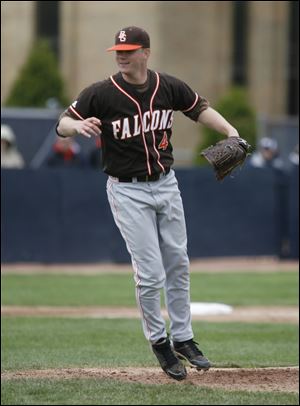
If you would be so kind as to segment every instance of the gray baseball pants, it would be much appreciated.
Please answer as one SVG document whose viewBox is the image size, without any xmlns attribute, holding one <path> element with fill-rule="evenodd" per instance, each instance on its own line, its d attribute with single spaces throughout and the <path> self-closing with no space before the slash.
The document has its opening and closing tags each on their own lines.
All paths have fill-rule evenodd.
<svg viewBox="0 0 300 406">
<path fill-rule="evenodd" d="M 190 309 L 190 296 L 189 261 L 187 253 L 187 243 L 186 228 L 182 201 L 175 174 L 172 169 L 167 175 L 154 182 L 120 182 L 115 178 L 109 177 L 107 183 L 107 190 L 108 198 L 114 219 L 126 243 L 127 249 L 131 256 L 136 290 L 136 299 L 141 313 L 143 328 L 146 339 L 153 343 L 163 337 L 167 337 L 166 324 L 161 312 L 160 293 L 164 287 L 165 303 L 170 321 L 170 336 L 175 341 L 184 341 L 193 338 Z"/>
</svg>

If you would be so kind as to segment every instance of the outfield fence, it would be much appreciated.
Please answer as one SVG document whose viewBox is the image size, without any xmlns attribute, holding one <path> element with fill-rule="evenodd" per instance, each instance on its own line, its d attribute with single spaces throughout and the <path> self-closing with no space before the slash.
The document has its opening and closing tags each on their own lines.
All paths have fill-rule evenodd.
<svg viewBox="0 0 300 406">
<path fill-rule="evenodd" d="M 37 170 L 27 169 L 23 170 L 1 170 L 2 183 L 1 214 L 2 218 L 1 239 L 2 263 L 23 262 L 56 263 L 84 263 L 107 262 L 125 263 L 130 261 L 125 245 L 113 220 L 106 196 L 106 184 L 107 176 L 100 171 L 85 169 L 42 169 Z M 298 167 L 287 173 L 277 173 L 271 170 L 252 168 L 247 165 L 222 182 L 217 182 L 210 167 L 186 169 L 177 169 L 176 173 L 184 204 L 188 234 L 188 249 L 190 258 L 246 256 L 276 256 L 280 258 L 299 258 L 299 252 L 299 183 Z"/>
</svg>

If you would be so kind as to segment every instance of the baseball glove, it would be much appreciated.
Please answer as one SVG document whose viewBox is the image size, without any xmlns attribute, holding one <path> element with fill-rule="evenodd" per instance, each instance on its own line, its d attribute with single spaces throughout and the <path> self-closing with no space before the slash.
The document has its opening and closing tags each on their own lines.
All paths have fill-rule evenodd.
<svg viewBox="0 0 300 406">
<path fill-rule="evenodd" d="M 227 137 L 229 138 L 220 141 L 215 145 L 210 146 L 201 152 L 201 153 L 213 167 L 215 171 L 217 180 L 219 181 L 223 179 L 232 172 L 232 170 L 243 163 L 247 157 L 250 146 L 247 141 L 239 137 Z"/>
</svg>

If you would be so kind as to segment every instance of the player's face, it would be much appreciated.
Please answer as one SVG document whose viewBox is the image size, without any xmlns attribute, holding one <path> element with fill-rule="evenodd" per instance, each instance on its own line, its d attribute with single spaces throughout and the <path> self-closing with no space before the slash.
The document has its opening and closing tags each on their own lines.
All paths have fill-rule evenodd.
<svg viewBox="0 0 300 406">
<path fill-rule="evenodd" d="M 132 51 L 116 51 L 116 60 L 121 73 L 128 75 L 133 75 L 147 68 L 147 61 L 150 53 L 150 49 L 140 49 Z"/>
</svg>

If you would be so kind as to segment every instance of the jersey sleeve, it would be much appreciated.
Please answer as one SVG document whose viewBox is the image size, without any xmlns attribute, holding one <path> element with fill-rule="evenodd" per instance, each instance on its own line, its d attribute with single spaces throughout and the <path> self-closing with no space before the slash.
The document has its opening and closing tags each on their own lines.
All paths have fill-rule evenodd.
<svg viewBox="0 0 300 406">
<path fill-rule="evenodd" d="M 83 120 L 89 117 L 96 116 L 97 114 L 95 106 L 95 92 L 93 86 L 89 86 L 82 91 L 79 95 L 77 99 L 68 107 L 67 112 L 73 119 Z"/>
<path fill-rule="evenodd" d="M 56 125 L 56 133 L 61 137 L 65 137 L 59 133 L 57 129 L 60 120 L 64 117 L 70 117 L 76 120 L 83 120 L 89 117 L 97 116 L 97 112 L 95 106 L 95 95 L 94 86 L 92 85 L 83 90 L 75 101 L 61 114 Z"/>
<path fill-rule="evenodd" d="M 199 95 L 195 92 L 184 82 L 176 78 L 171 76 L 167 76 L 168 82 L 171 87 L 172 95 L 173 109 L 176 111 L 180 111 L 188 117 L 194 121 L 197 121 L 200 114 L 209 107 L 209 102 L 203 97 Z"/>
</svg>

